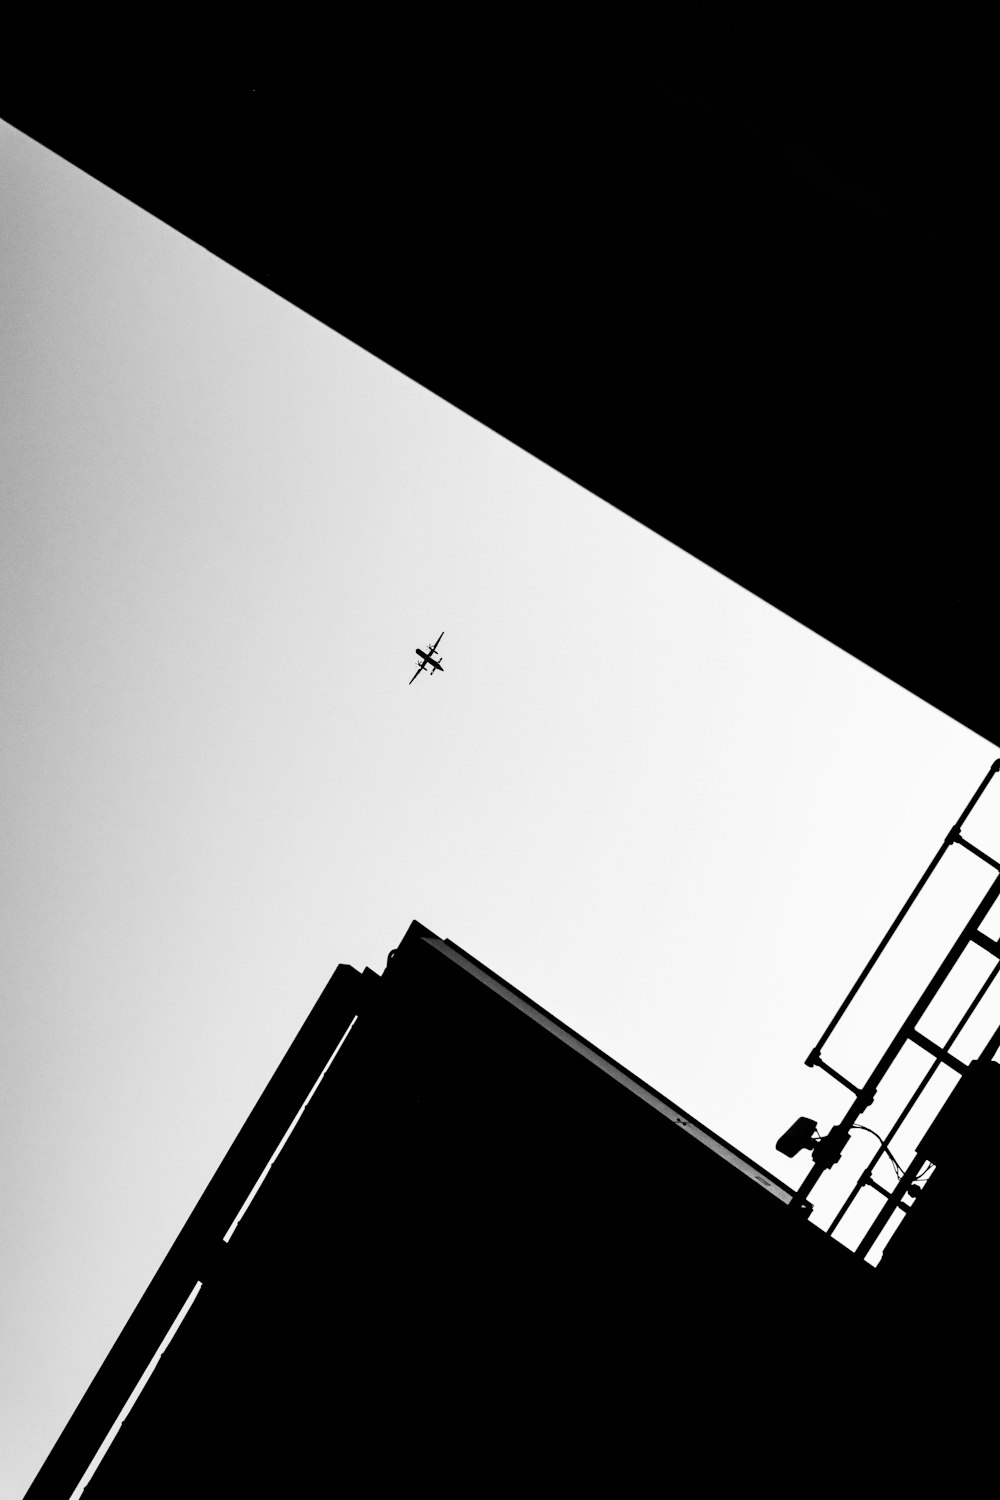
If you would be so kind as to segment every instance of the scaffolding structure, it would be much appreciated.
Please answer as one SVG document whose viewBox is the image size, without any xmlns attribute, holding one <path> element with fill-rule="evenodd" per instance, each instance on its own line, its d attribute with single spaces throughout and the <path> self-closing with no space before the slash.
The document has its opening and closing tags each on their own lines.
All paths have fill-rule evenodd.
<svg viewBox="0 0 1000 1500">
<path fill-rule="evenodd" d="M 858 1119 L 873 1102 L 880 1085 L 906 1043 L 913 1043 L 932 1057 L 931 1065 L 869 1160 L 826 1230 L 831 1236 L 864 1187 L 874 1188 L 886 1201 L 854 1250 L 859 1257 L 867 1256 L 896 1211 L 909 1212 L 916 1183 L 936 1159 L 941 1131 L 936 1128 L 946 1112 L 952 1117 L 961 1111 L 960 1097 L 980 1089 L 984 1071 L 1000 1048 L 1000 1025 L 994 1030 L 978 1058 L 966 1064 L 950 1050 L 979 1005 L 1000 969 L 1000 943 L 980 931 L 984 920 L 1000 897 L 1000 861 L 965 838 L 961 829 L 1000 768 L 1000 759 L 992 766 L 957 820 L 805 1062 L 808 1067 L 819 1067 L 855 1096 L 841 1121 L 811 1146 L 813 1164 L 789 1206 L 800 1211 L 812 1211 L 809 1196 L 822 1174 L 839 1161 L 852 1129 L 859 1128 Z M 824 1060 L 821 1052 L 936 869 L 952 845 L 966 850 L 997 872 L 990 886 L 863 1084 L 855 1084 Z M 890 1192 L 874 1179 L 873 1171 L 884 1155 L 893 1160 L 890 1145 L 939 1068 L 944 1066 L 959 1074 L 959 1083 L 934 1123 L 924 1135 L 907 1167 L 897 1167 L 900 1177 Z M 921 1031 L 919 1022 L 970 944 L 987 952 L 994 960 L 990 972 L 942 1046 Z M 802 1119 L 789 1133 L 812 1126 L 814 1122 Z M 796 1147 L 806 1144 L 800 1132 Z"/>
</svg>

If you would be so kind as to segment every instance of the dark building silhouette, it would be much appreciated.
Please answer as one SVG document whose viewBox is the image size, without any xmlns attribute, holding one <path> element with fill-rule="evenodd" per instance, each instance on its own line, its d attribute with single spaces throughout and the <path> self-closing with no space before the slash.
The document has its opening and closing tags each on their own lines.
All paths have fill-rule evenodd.
<svg viewBox="0 0 1000 1500">
<path fill-rule="evenodd" d="M 648 1464 L 685 1463 L 728 1485 L 784 1466 L 783 1488 L 833 1438 L 873 1476 L 889 1458 L 870 1453 L 855 1412 L 868 1381 L 888 1422 L 927 1401 L 936 1361 L 948 1361 L 946 1389 L 935 1392 L 936 1437 L 920 1436 L 928 1472 L 947 1449 L 948 1422 L 976 1407 L 978 1326 L 966 1313 L 955 1319 L 956 1276 L 987 1277 L 993 1258 L 987 1178 L 997 1132 L 1000 1065 L 986 1060 L 970 1068 L 927 1134 L 924 1154 L 938 1169 L 877 1267 L 813 1226 L 799 1195 L 459 948 L 414 921 L 381 974 L 338 967 L 28 1492 L 31 1500 L 70 1496 L 195 1287 L 195 1297 L 87 1486 L 88 1500 L 147 1495 L 282 1494 L 425 1485 L 452 1492 L 525 1482 L 557 1486 L 638 1483 Z"/>
<path fill-rule="evenodd" d="M 822 1285 L 825 1316 L 858 1321 L 876 1273 L 790 1207 L 794 1192 L 457 947 L 414 922 L 380 975 L 339 966 L 36 1480 L 31 1500 L 70 1493 L 197 1281 L 202 1287 L 86 1489 L 88 1500 L 149 1493 L 256 1494 L 316 1492 L 317 1476 L 367 1470 L 370 1484 L 430 1482 L 451 1489 L 544 1472 L 560 1483 L 618 1473 L 662 1443 L 719 1444 L 721 1421 L 735 1443 L 760 1421 L 760 1360 L 779 1332 L 790 1370 L 813 1360 L 814 1330 L 797 1316 Z M 300 1119 L 227 1241 L 227 1233 L 292 1120 L 322 1074 Z M 802 1403 L 794 1381 L 782 1399 L 787 1413 Z"/>
</svg>

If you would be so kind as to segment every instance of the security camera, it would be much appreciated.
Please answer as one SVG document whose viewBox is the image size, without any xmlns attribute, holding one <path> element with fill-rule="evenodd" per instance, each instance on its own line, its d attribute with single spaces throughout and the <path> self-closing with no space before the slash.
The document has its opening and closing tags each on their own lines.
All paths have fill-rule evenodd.
<svg viewBox="0 0 1000 1500">
<path fill-rule="evenodd" d="M 800 1151 L 811 1147 L 814 1143 L 814 1139 L 817 1129 L 817 1121 L 801 1116 L 779 1139 L 776 1143 L 775 1150 L 791 1158 L 795 1156 Z"/>
</svg>

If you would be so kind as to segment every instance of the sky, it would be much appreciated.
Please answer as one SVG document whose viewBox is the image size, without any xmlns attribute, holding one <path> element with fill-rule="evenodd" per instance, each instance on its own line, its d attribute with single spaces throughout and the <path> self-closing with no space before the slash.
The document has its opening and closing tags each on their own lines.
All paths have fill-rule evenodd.
<svg viewBox="0 0 1000 1500">
<path fill-rule="evenodd" d="M 773 1142 L 801 1114 L 829 1129 L 851 1102 L 846 1089 L 803 1062 L 995 757 L 995 747 L 451 406 L 0 122 L 0 772 L 3 861 L 0 865 L 0 1495 L 22 1496 L 336 965 L 379 971 L 413 918 L 453 941 L 793 1187 L 810 1164 L 777 1155 Z M 824 1053 L 834 1067 L 861 1082 L 988 885 L 992 870 L 953 849 Z M 814 1195 L 814 1222 L 825 1228 L 876 1145 L 859 1134 Z M 863 1122 L 883 1132 L 918 1075 L 910 1048 Z M 936 1039 L 976 980 L 974 952 L 924 1028 Z M 1000 792 L 965 830 L 1000 851 Z M 416 654 L 440 632 L 444 672 L 409 685 Z M 855 1245 L 878 1204 L 872 1191 L 838 1236 Z"/>
</svg>

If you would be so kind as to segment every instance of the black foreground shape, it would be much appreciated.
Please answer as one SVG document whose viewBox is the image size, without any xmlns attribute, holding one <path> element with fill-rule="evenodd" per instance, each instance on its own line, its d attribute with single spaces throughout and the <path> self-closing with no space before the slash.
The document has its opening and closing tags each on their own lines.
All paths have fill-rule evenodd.
<svg viewBox="0 0 1000 1500">
<path fill-rule="evenodd" d="M 921 1441 L 924 1469 L 951 1462 L 950 1426 L 979 1419 L 991 1397 L 971 1356 L 982 1340 L 975 1322 L 948 1305 L 964 1260 L 979 1297 L 990 1295 L 982 1258 L 958 1253 L 982 1227 L 963 1152 L 959 1181 L 949 1173 L 958 1137 L 978 1133 L 981 1170 L 995 1138 L 997 1085 L 977 1080 L 969 1103 L 944 1112 L 931 1150 L 940 1161 L 916 1233 L 904 1222 L 897 1270 L 869 1266 L 793 1208 L 794 1191 L 459 948 L 414 921 L 380 975 L 339 965 L 28 1492 L 31 1500 L 69 1496 L 195 1285 L 201 1288 L 87 1487 L 88 1500 L 144 1495 L 318 1493 L 419 1485 L 450 1493 L 522 1483 L 579 1486 L 644 1483 L 651 1465 L 695 1466 L 727 1484 L 772 1472 L 779 1493 L 792 1492 L 822 1446 L 835 1440 L 838 1460 L 864 1467 L 867 1485 L 896 1473 L 892 1455 L 876 1449 L 853 1397 L 875 1387 L 882 1416 L 892 1424 L 933 1398 L 936 1419 Z M 304 1102 L 305 1110 L 255 1194 L 253 1188 Z"/>
<path fill-rule="evenodd" d="M 989 534 L 995 485 L 992 434 L 1000 227 L 990 14 L 872 15 L 871 7 L 705 4 L 693 7 L 518 5 L 387 7 L 317 23 L 306 38 L 289 21 L 231 41 L 220 67 L 156 65 L 170 35 L 136 41 L 135 66 L 96 74 L 78 67 L 45 89 L 24 72 L 0 85 L 0 116 L 382 359 L 997 744 L 993 570 Z"/>
</svg>

